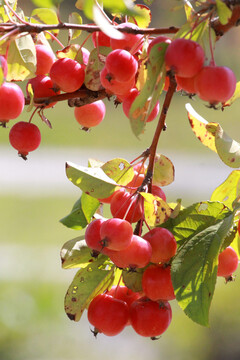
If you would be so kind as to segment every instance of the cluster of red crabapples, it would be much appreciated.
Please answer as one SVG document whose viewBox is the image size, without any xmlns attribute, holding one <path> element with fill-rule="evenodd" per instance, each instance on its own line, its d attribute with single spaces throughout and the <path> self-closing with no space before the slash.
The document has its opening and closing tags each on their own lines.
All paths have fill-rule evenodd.
<svg viewBox="0 0 240 360">
<path fill-rule="evenodd" d="M 92 255 L 96 257 L 101 253 L 107 256 L 118 268 L 133 272 L 137 269 L 142 269 L 141 292 L 134 292 L 125 285 L 115 285 L 108 290 L 94 297 L 88 308 L 88 320 L 94 327 L 94 334 L 101 333 L 110 336 L 118 335 L 127 325 L 131 325 L 134 330 L 140 335 L 154 339 L 166 331 L 171 322 L 172 316 L 170 301 L 175 299 L 174 291 L 171 278 L 171 262 L 177 251 L 177 243 L 172 233 L 167 229 L 160 227 L 152 228 L 142 236 L 136 235 L 133 231 L 132 224 L 143 218 L 143 208 L 139 197 L 134 197 L 132 193 L 122 189 L 117 191 L 109 198 L 100 200 L 110 203 L 110 209 L 113 217 L 109 219 L 95 219 L 86 227 L 85 238 L 87 246 L 91 249 Z M 232 275 L 238 267 L 238 256 L 233 248 L 228 247 L 219 254 L 217 275 L 223 277 L 228 281 L 232 279 Z M 166 201 L 166 196 L 160 187 L 155 186 L 153 192 Z M 139 164 L 134 166 L 136 180 L 141 168 Z"/>
<path fill-rule="evenodd" d="M 211 61 L 210 65 L 203 65 L 206 61 L 204 52 L 201 46 L 192 40 L 181 38 L 173 40 L 165 36 L 159 36 L 153 39 L 149 38 L 148 42 L 147 57 L 154 45 L 158 44 L 161 51 L 161 43 L 168 44 L 165 59 L 166 70 L 174 73 L 177 84 L 177 90 L 181 89 L 190 94 L 197 94 L 200 98 L 214 106 L 219 103 L 224 103 L 233 95 L 236 85 L 236 78 L 231 69 L 223 66 L 217 66 Z M 123 39 L 119 40 L 113 39 L 101 32 L 96 32 L 91 35 L 94 47 L 102 46 L 108 47 L 112 50 L 106 58 L 105 66 L 99 74 L 101 85 L 110 96 L 115 95 L 118 102 L 122 104 L 124 113 L 128 118 L 131 105 L 139 93 L 136 85 L 138 77 L 143 41 L 143 35 L 126 33 Z M 80 47 L 82 58 L 81 63 L 67 57 L 57 59 L 50 47 L 42 44 L 36 44 L 36 51 L 37 64 L 36 69 L 36 76 L 28 81 L 26 91 L 28 97 L 30 84 L 34 94 L 34 99 L 48 98 L 61 92 L 72 93 L 84 87 L 85 71 L 89 57 L 89 51 L 83 47 Z M 25 99 L 21 88 L 15 83 L 4 81 L 0 89 L 0 122 L 4 127 L 10 119 L 16 119 L 22 113 L 25 103 Z M 27 122 L 18 122 L 11 129 L 9 136 L 10 143 L 18 151 L 19 155 L 25 159 L 29 152 L 34 150 L 40 145 L 41 135 L 38 127 L 31 123 L 31 119 Z M 105 105 L 102 100 L 98 100 L 93 103 L 74 108 L 74 114 L 77 121 L 85 130 L 101 123 L 105 115 Z M 154 120 L 159 112 L 159 101 L 147 118 L 147 122 Z M 4 78 L 7 74 L 7 59 L 1 56 L 0 60 Z M 121 23 L 118 28 L 126 27 L 137 28 L 133 23 Z M 165 83 L 164 90 L 168 90 L 169 84 L 169 79 L 167 75 Z M 52 102 L 44 105 L 45 108 L 54 106 L 57 102 Z M 36 106 L 40 107 L 44 106 L 35 102 Z"/>
</svg>

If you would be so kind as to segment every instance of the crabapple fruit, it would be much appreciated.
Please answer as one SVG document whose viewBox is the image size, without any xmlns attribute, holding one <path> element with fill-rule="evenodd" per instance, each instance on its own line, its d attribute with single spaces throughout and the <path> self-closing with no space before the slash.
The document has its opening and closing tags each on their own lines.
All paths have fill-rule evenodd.
<svg viewBox="0 0 240 360">
<path fill-rule="evenodd" d="M 165 267 L 161 265 L 150 265 L 144 272 L 142 278 L 142 288 L 145 295 L 150 299 L 154 301 L 159 300 L 171 300 L 175 299 L 174 291 L 171 279 L 170 266 Z"/>
<path fill-rule="evenodd" d="M 119 218 L 123 219 L 124 218 L 131 223 L 137 222 L 142 216 L 143 215 L 142 198 L 139 199 L 138 196 L 136 196 L 132 195 L 124 190 L 121 189 L 116 192 L 112 198 L 110 205 L 110 210 L 113 216 Z"/>
<path fill-rule="evenodd" d="M 53 52 L 50 48 L 45 45 L 39 44 L 38 44 L 35 46 L 36 50 L 36 57 L 37 61 L 36 68 L 36 75 L 44 75 L 48 74 L 51 68 L 51 67 L 55 61 L 55 56 Z"/>
<path fill-rule="evenodd" d="M 169 261 L 176 253 L 177 249 L 177 243 L 174 236 L 173 235 L 170 231 L 164 228 L 158 227 L 157 227 L 147 232 L 143 237 L 144 239 L 148 241 L 152 247 L 152 256 L 150 261 L 153 263 L 157 263 L 162 262 L 164 263 Z"/>
<path fill-rule="evenodd" d="M 106 56 L 106 61 L 105 65 L 109 73 L 118 81 L 119 81 L 123 82 L 128 81 L 136 75 L 138 68 L 138 63 L 136 59 L 127 51 L 122 49 L 117 49 L 108 54 L 110 55 Z"/>
<path fill-rule="evenodd" d="M 22 112 L 24 108 L 25 102 L 24 95 L 21 89 L 17 84 L 13 83 L 4 82 L 0 87 L 0 122 L 5 123 L 12 119 L 16 119 Z"/>
<path fill-rule="evenodd" d="M 96 126 L 101 123 L 105 116 L 106 110 L 105 104 L 104 104 L 102 100 L 98 100 L 98 101 L 78 107 L 75 107 L 74 112 L 75 117 L 78 123 L 84 127 L 89 128 Z"/>
<path fill-rule="evenodd" d="M 218 259 L 218 265 L 217 276 L 225 277 L 225 278 L 229 277 L 237 270 L 238 266 L 238 256 L 236 252 L 233 248 L 229 246 L 219 254 Z"/>
<path fill-rule="evenodd" d="M 45 75 L 37 75 L 37 76 L 29 80 L 27 84 L 27 95 L 28 93 L 28 85 L 31 84 L 33 91 L 34 95 L 34 99 L 55 96 L 55 95 L 60 93 L 60 91 L 55 91 L 54 89 L 54 85 L 50 77 Z M 53 107 L 56 103 L 57 102 L 53 102 L 45 106 L 46 108 Z"/>
<path fill-rule="evenodd" d="M 112 218 L 107 220 L 101 225 L 100 232 L 102 246 L 112 250 L 122 250 L 126 248 L 130 245 L 133 233 L 133 231 L 132 227 L 128 221 L 116 218 Z"/>
</svg>

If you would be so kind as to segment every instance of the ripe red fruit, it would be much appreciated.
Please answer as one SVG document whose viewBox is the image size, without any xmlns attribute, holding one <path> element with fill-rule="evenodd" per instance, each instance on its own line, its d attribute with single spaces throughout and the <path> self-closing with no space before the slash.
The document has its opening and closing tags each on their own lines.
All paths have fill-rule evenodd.
<svg viewBox="0 0 240 360">
<path fill-rule="evenodd" d="M 105 65 L 109 73 L 118 81 L 124 82 L 127 81 L 135 76 L 137 72 L 138 68 L 138 63 L 136 59 L 127 51 L 122 49 L 117 49 L 108 54 Z"/>
<path fill-rule="evenodd" d="M 95 330 L 106 335 L 110 336 L 114 336 L 118 334 L 123 330 L 127 323 L 129 318 L 129 309 L 127 303 L 121 300 L 115 298 L 107 294 L 99 294 L 92 300 L 89 306 L 88 311 L 88 319 L 91 324 L 95 327 Z"/>
<path fill-rule="evenodd" d="M 127 97 L 126 96 L 123 100 L 122 107 L 123 105 L 123 110 L 126 116 L 129 117 L 129 112 L 132 105 L 137 96 L 138 96 L 139 92 L 136 88 L 132 88 L 134 89 L 131 89 Z M 160 106 L 158 101 L 153 109 L 147 118 L 147 120 L 145 121 L 149 122 L 153 121 L 156 117 L 158 115 Z"/>
<path fill-rule="evenodd" d="M 115 265 L 121 268 L 142 268 L 146 266 L 149 262 L 151 257 L 152 251 L 151 245 L 145 240 L 139 236 L 133 235 L 130 245 L 126 249 L 119 251 L 108 250 L 107 254 Z"/>
<path fill-rule="evenodd" d="M 141 218 L 143 214 L 142 199 L 137 196 L 133 196 L 129 193 L 122 189 L 116 192 L 112 198 L 110 205 L 110 209 L 113 216 L 119 218 L 123 219 L 123 218 L 131 223 L 137 222 Z"/>
<path fill-rule="evenodd" d="M 100 251 L 99 252 L 102 250 L 103 246 L 101 242 L 100 230 L 101 226 L 104 222 L 105 221 L 101 219 L 97 219 L 88 224 L 88 225 L 86 229 L 85 236 L 85 240 L 88 247 L 96 251 Z"/>
<path fill-rule="evenodd" d="M 125 186 L 130 187 L 134 187 L 135 189 L 139 187 L 142 183 L 145 177 L 145 175 L 143 174 L 139 174 L 138 172 L 134 171 L 134 176 L 132 180 Z M 135 191 L 134 189 L 133 191 Z"/>
<path fill-rule="evenodd" d="M 52 66 L 50 70 L 50 76 L 54 84 L 56 84 L 62 91 L 67 92 L 73 92 L 77 90 L 81 87 L 83 83 L 85 78 L 85 74 L 83 66 L 76 61 L 72 59 L 68 58 L 63 58 L 56 61 Z"/>
<path fill-rule="evenodd" d="M 101 72 L 100 74 L 100 78 L 102 86 L 107 90 L 116 95 L 121 95 L 123 96 L 127 94 L 135 85 L 135 79 L 133 78 L 125 82 L 117 81 L 108 71 L 106 67 L 104 67 Z"/>
<path fill-rule="evenodd" d="M 101 123 L 105 116 L 106 110 L 105 104 L 104 104 L 102 100 L 98 100 L 98 101 L 78 107 L 75 107 L 74 112 L 75 117 L 78 123 L 84 127 L 88 128 L 96 126 Z"/>
<path fill-rule="evenodd" d="M 9 140 L 12 146 L 17 150 L 18 150 L 18 154 L 25 159 L 29 152 L 33 151 L 39 147 L 41 140 L 41 134 L 38 128 L 35 124 L 21 121 L 21 122 L 16 123 L 11 129 L 9 135 Z"/>
<path fill-rule="evenodd" d="M 85 70 L 86 67 L 88 63 L 90 54 L 89 50 L 83 47 L 81 47 L 81 50 L 80 50 L 82 54 L 82 62 L 81 64 L 84 70 Z"/>
<path fill-rule="evenodd" d="M 110 290 L 108 290 L 107 294 L 112 296 L 115 298 L 126 302 L 129 307 L 134 301 L 140 298 L 140 294 L 137 292 L 133 292 L 132 290 L 125 286 L 113 285 Z"/>
<path fill-rule="evenodd" d="M 236 86 L 236 78 L 233 72 L 230 68 L 221 66 L 205 66 L 199 73 L 195 78 L 194 86 L 197 94 L 202 100 L 207 101 L 211 104 L 216 104 L 220 102 L 223 103 L 230 99 L 234 93 Z"/>
<path fill-rule="evenodd" d="M 172 233 L 168 230 L 164 228 L 158 227 L 156 227 L 148 232 L 142 237 L 146 240 L 151 244 L 152 248 L 152 256 L 150 261 L 154 263 L 164 262 L 168 262 L 176 253 L 177 249 L 177 243 Z"/>
<path fill-rule="evenodd" d="M 170 324 L 172 319 L 172 312 L 170 304 L 167 301 L 160 303 L 152 301 L 145 297 L 143 297 L 133 302 L 130 308 L 130 321 L 133 328 L 139 335 L 147 337 L 155 337 L 160 335 L 166 331 Z"/>
<path fill-rule="evenodd" d="M 4 82 L 0 87 L 0 122 L 5 123 L 9 121 L 10 119 L 14 119 L 18 117 L 22 112 L 24 108 L 25 102 L 24 95 L 21 89 L 17 84 Z"/>
<path fill-rule="evenodd" d="M 152 47 L 157 44 L 164 43 L 170 44 L 172 40 L 168 37 L 164 36 L 160 35 L 162 36 L 159 36 L 150 41 L 147 51 L 148 56 L 149 55 Z M 161 50 L 161 45 L 160 48 Z"/>
<path fill-rule="evenodd" d="M 55 96 L 55 95 L 60 93 L 60 91 L 55 91 L 54 89 L 54 85 L 50 77 L 43 75 L 39 75 L 34 78 L 30 79 L 27 84 L 27 95 L 28 93 L 28 84 L 31 84 L 33 89 L 34 95 L 34 99 Z M 56 103 L 57 102 L 53 102 L 46 106 L 46 108 L 53 107 Z"/>
<path fill-rule="evenodd" d="M 45 45 L 39 44 L 37 44 L 36 47 L 36 56 L 37 60 L 36 71 L 36 75 L 45 75 L 49 73 L 50 69 L 53 64 L 55 60 L 55 56 L 53 52 L 50 48 Z"/>
<path fill-rule="evenodd" d="M 238 262 L 239 262 L 237 253 L 236 252 L 233 248 L 229 246 L 219 254 L 218 259 L 218 267 L 217 276 L 221 276 L 226 278 L 229 277 L 237 270 L 238 266 Z"/>
<path fill-rule="evenodd" d="M 133 233 L 133 231 L 132 227 L 128 221 L 116 218 L 112 218 L 105 221 L 102 225 L 100 229 L 100 233 L 102 246 L 112 250 L 122 250 L 126 248 L 130 245 Z"/>
<path fill-rule="evenodd" d="M 175 74 L 181 77 L 192 77 L 196 75 L 200 71 L 203 66 L 205 57 L 204 52 L 202 48 L 199 44 L 194 41 L 187 39 L 182 38 L 178 38 L 171 43 L 166 50 L 165 61 L 167 68 L 173 70 Z"/>
<path fill-rule="evenodd" d="M 97 31 L 92 33 L 92 39 L 94 47 L 102 46 L 106 47 L 110 47 L 110 38 L 104 33 L 100 31 Z"/>
<path fill-rule="evenodd" d="M 137 34 L 137 35 L 125 33 L 124 38 L 119 40 L 111 38 L 110 43 L 113 50 L 118 49 L 123 49 L 129 51 L 133 54 L 134 54 L 140 50 L 142 46 L 142 41 L 140 40 L 144 37 L 140 34 Z M 126 27 L 134 29 L 140 29 L 135 24 L 126 22 L 127 23 L 121 23 L 121 24 L 117 26 L 117 29 Z"/>
<path fill-rule="evenodd" d="M 195 84 L 195 77 L 188 78 L 184 78 L 182 77 L 176 76 L 176 81 L 179 87 L 183 90 L 190 94 L 194 94 L 196 93 Z"/>
<path fill-rule="evenodd" d="M 162 199 L 166 202 L 166 196 L 164 192 L 160 187 L 156 185 L 152 185 L 152 191 L 151 193 L 156 196 L 160 197 Z"/>
<path fill-rule="evenodd" d="M 170 266 L 164 267 L 161 265 L 151 265 L 143 272 L 142 283 L 142 287 L 143 291 L 148 298 L 154 301 L 159 300 L 171 300 L 175 299 L 174 291 L 171 279 Z"/>
</svg>

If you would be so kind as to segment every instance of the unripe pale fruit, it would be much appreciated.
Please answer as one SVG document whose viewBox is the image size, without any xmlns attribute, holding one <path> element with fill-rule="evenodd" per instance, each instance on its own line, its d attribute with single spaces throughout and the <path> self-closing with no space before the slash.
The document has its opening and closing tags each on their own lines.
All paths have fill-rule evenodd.
<svg viewBox="0 0 240 360">
<path fill-rule="evenodd" d="M 175 74 L 181 77 L 192 77 L 196 75 L 200 71 L 203 66 L 205 57 L 204 52 L 201 46 L 197 42 L 187 39 L 179 38 L 171 42 L 166 51 L 165 59 L 166 67 L 169 69 L 173 70 Z"/>
<path fill-rule="evenodd" d="M 118 81 L 119 81 L 123 82 L 128 81 L 136 75 L 138 68 L 138 63 L 136 59 L 127 51 L 122 49 L 117 49 L 113 51 L 107 56 L 105 65 L 109 73 Z"/>
<path fill-rule="evenodd" d="M 46 46 L 41 44 L 37 44 L 36 47 L 36 56 L 37 60 L 36 71 L 36 75 L 44 75 L 48 74 L 55 60 L 55 56 L 53 52 L 50 48 Z"/>
<path fill-rule="evenodd" d="M 221 66 L 206 66 L 202 68 L 202 69 L 195 78 L 194 84 L 195 88 L 197 94 L 202 100 L 207 101 L 211 104 L 216 104 L 220 102 L 223 103 L 230 99 L 234 93 L 236 86 L 236 78 L 233 72 L 230 68 Z"/>
<path fill-rule="evenodd" d="M 29 152 L 33 151 L 39 147 L 41 140 L 41 135 L 40 131 L 36 125 L 32 123 L 22 121 L 17 123 L 11 128 L 9 135 L 9 140 L 12 146 L 17 150 L 18 150 L 19 155 L 23 157 L 25 159 Z"/>
<path fill-rule="evenodd" d="M 101 123 L 101 122 L 104 118 L 106 110 L 106 109 L 105 105 L 101 99 L 90 104 L 87 104 L 83 106 L 77 107 L 75 107 L 74 112 L 75 117 L 78 123 L 84 127 L 89 128 L 96 126 Z"/>
<path fill-rule="evenodd" d="M 22 112 L 24 108 L 25 102 L 24 95 L 21 89 L 17 84 L 4 82 L 0 87 L 0 122 L 4 123 L 7 122 L 12 119 L 16 119 Z"/>
<path fill-rule="evenodd" d="M 54 84 L 56 84 L 62 91 L 67 92 L 72 92 L 77 91 L 81 87 L 83 83 L 85 78 L 85 74 L 83 66 L 76 61 L 72 59 L 68 58 L 63 58 L 56 61 L 52 66 L 50 70 L 50 76 Z"/>
</svg>

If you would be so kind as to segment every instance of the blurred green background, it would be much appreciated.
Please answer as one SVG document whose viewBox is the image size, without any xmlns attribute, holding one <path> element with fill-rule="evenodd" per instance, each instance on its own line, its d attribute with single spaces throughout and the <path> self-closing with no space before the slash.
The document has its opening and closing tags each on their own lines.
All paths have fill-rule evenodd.
<svg viewBox="0 0 240 360">
<path fill-rule="evenodd" d="M 218 360 L 225 359 L 236 360 L 240 358 L 240 344 L 238 339 L 240 330 L 239 276 L 235 282 L 225 285 L 224 280 L 219 278 L 210 314 L 210 328 L 203 328 L 191 322 L 173 301 L 173 321 L 167 332 L 157 341 L 141 338 L 129 328 L 116 337 L 110 339 L 100 334 L 96 340 L 92 334 L 85 314 L 79 323 L 72 323 L 64 313 L 63 304 L 65 293 L 76 271 L 61 269 L 59 253 L 64 242 L 77 236 L 78 232 L 64 227 L 57 221 L 69 212 L 74 202 L 79 197 L 79 192 L 66 178 L 64 171 L 64 161 L 69 160 L 85 166 L 88 156 L 106 160 L 116 157 L 123 157 L 130 161 L 140 154 L 150 145 L 156 123 L 147 124 L 147 129 L 139 142 L 131 132 L 130 126 L 120 106 L 116 110 L 112 101 L 106 101 L 107 113 L 105 120 L 96 128 L 87 133 L 81 131 L 73 115 L 73 109 L 67 107 L 66 103 L 57 104 L 55 108 L 47 110 L 46 115 L 54 126 L 51 131 L 35 116 L 34 120 L 39 126 L 42 133 L 42 143 L 39 149 L 30 155 L 27 163 L 17 157 L 16 151 L 9 146 L 8 141 L 9 128 L 0 130 L 0 165 L 1 205 L 0 227 L 1 231 L 0 274 L 1 280 L 0 303 L 0 360 L 44 360 L 121 359 L 175 359 Z M 207 120 L 220 122 L 229 135 L 240 141 L 239 101 L 224 111 L 209 109 L 198 99 L 190 100 L 180 94 L 176 94 L 168 114 L 167 131 L 162 134 L 157 151 L 166 155 L 174 162 L 176 173 L 175 183 L 164 189 L 170 202 L 182 197 L 184 206 L 196 201 L 209 199 L 214 188 L 222 182 L 231 171 L 212 153 L 195 138 L 189 126 L 184 105 L 190 101 L 193 107 Z M 240 79 L 239 61 L 240 57 L 239 37 L 240 33 L 237 28 L 230 32 L 216 45 L 216 61 L 218 65 L 230 66 Z M 154 6 L 152 26 L 161 27 L 173 25 L 180 25 L 184 18 L 181 12 L 169 12 L 170 8 L 180 3 L 176 1 L 156 2 Z M 60 7 L 60 13 L 63 21 L 67 21 L 67 13 L 74 10 L 74 1 L 65 0 Z M 29 15 L 33 6 L 29 0 L 18 1 L 20 7 Z M 27 120 L 30 115 L 25 110 L 20 119 Z M 66 41 L 66 32 L 60 36 L 62 41 Z M 87 47 L 91 48 L 91 42 L 88 40 Z M 55 51 L 58 45 L 53 44 Z M 85 38 L 83 34 L 79 42 Z"/>
</svg>

